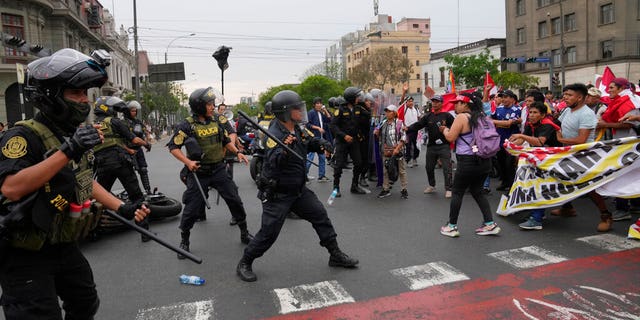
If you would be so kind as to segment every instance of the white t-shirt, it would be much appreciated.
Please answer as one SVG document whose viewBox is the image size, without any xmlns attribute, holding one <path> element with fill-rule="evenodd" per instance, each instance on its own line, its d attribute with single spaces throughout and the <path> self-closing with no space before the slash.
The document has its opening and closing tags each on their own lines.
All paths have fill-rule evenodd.
<svg viewBox="0 0 640 320">
<path fill-rule="evenodd" d="M 419 113 L 419 112 L 415 107 L 415 106 L 410 108 L 408 107 L 405 108 L 404 123 L 407 127 L 418 121 Z"/>
<path fill-rule="evenodd" d="M 579 129 L 592 129 L 586 142 L 586 143 L 595 141 L 595 130 L 597 123 L 597 119 L 593 110 L 586 105 L 584 105 L 575 111 L 568 107 L 563 111 L 558 120 L 562 123 L 561 130 L 562 128 L 562 134 L 564 138 L 576 138 L 579 134 Z"/>
</svg>

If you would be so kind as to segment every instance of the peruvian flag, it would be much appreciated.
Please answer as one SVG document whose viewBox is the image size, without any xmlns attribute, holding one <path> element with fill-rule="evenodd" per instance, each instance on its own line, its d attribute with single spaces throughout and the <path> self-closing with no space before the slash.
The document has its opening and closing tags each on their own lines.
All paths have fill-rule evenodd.
<svg viewBox="0 0 640 320">
<path fill-rule="evenodd" d="M 455 109 L 455 105 L 453 101 L 454 101 L 458 94 L 465 93 L 471 93 L 477 90 L 474 88 L 472 89 L 463 90 L 458 93 L 449 93 L 442 95 L 443 101 L 442 112 L 447 112 L 451 111 Z"/>
<path fill-rule="evenodd" d="M 425 87 L 424 93 L 425 97 L 426 97 L 430 99 L 435 95 L 435 91 L 427 84 Z"/>
<path fill-rule="evenodd" d="M 615 76 L 611 70 L 608 66 L 606 66 L 602 75 L 596 75 L 596 82 L 595 86 L 602 92 L 602 97 L 608 97 L 608 87 L 611 82 L 615 77 Z"/>
<path fill-rule="evenodd" d="M 493 95 L 497 94 L 498 90 L 498 89 L 495 84 L 495 83 L 491 77 L 489 72 L 487 69 L 484 84 L 484 89 L 488 88 L 489 86 L 490 90 L 488 94 Z"/>
</svg>

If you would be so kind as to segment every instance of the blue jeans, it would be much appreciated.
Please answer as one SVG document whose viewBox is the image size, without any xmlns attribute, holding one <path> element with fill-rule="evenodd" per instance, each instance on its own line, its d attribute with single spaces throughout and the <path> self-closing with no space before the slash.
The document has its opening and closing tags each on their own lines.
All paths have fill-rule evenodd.
<svg viewBox="0 0 640 320">
<path fill-rule="evenodd" d="M 318 172 L 319 170 L 319 174 L 318 178 L 324 177 L 325 175 L 325 158 L 326 160 L 324 153 L 318 153 L 319 163 L 318 162 L 319 166 Z M 309 161 L 307 161 L 306 166 L 307 173 L 308 175 L 309 171 L 311 165 L 310 161 L 313 161 L 315 153 L 311 152 L 313 153 L 308 153 L 307 157 Z"/>
<path fill-rule="evenodd" d="M 530 211 L 530 215 L 534 220 L 538 222 L 542 222 L 545 213 L 545 209 L 534 209 Z"/>
</svg>

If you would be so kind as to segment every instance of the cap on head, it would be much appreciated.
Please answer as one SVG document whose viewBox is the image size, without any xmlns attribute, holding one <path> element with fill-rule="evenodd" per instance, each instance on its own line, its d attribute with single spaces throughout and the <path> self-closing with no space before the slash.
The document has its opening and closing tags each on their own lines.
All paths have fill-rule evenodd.
<svg viewBox="0 0 640 320">
<path fill-rule="evenodd" d="M 503 97 L 510 97 L 517 101 L 518 99 L 517 95 L 512 91 L 510 90 L 503 90 L 502 93 Z"/>
<path fill-rule="evenodd" d="M 394 105 L 390 105 L 384 108 L 385 111 L 391 111 L 396 112 L 398 111 L 398 107 Z"/>
<path fill-rule="evenodd" d="M 588 95 L 591 96 L 597 97 L 601 97 L 602 95 L 601 91 L 595 87 L 592 87 L 588 89 Z"/>
<path fill-rule="evenodd" d="M 435 95 L 429 100 L 434 101 L 444 102 L 443 101 L 443 99 L 441 95 Z"/>
<path fill-rule="evenodd" d="M 461 102 L 470 104 L 471 102 L 471 101 L 470 97 L 463 95 L 457 95 L 453 102 Z"/>
</svg>

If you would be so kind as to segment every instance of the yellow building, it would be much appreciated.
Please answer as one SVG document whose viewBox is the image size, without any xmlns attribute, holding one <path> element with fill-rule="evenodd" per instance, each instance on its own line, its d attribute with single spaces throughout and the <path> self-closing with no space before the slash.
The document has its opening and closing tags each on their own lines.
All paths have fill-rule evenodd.
<svg viewBox="0 0 640 320">
<path fill-rule="evenodd" d="M 421 65 L 428 63 L 430 56 L 430 19 L 404 18 L 394 26 L 391 22 L 391 16 L 379 15 L 377 23 L 370 24 L 370 31 L 355 41 L 345 48 L 345 56 L 344 60 L 347 78 L 349 79 L 353 68 L 361 63 L 362 59 L 376 50 L 383 48 L 394 47 L 407 57 L 413 68 L 413 72 L 408 80 L 409 84 L 409 89 L 408 93 L 415 96 L 421 97 L 424 87 L 424 80 L 421 76 Z M 388 85 L 380 89 L 393 94 L 402 94 L 402 85 L 401 83 L 394 86 Z"/>
</svg>

